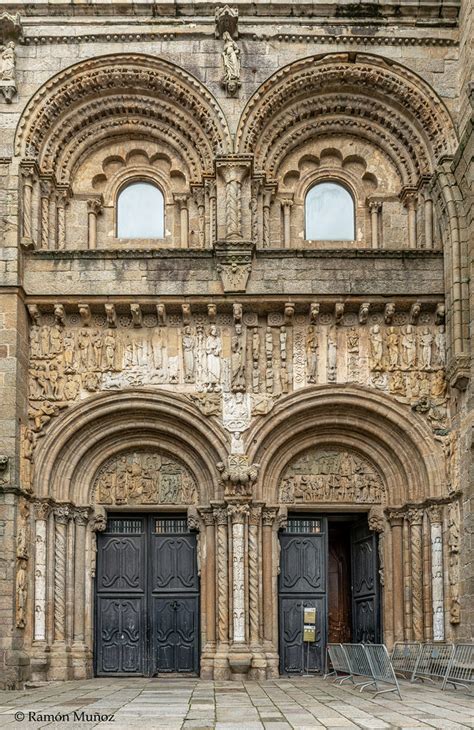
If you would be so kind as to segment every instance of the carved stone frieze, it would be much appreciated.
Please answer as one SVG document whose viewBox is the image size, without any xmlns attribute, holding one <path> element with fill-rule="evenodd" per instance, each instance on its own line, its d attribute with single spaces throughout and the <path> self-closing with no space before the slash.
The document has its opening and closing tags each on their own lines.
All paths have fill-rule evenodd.
<svg viewBox="0 0 474 730">
<path fill-rule="evenodd" d="M 163 453 L 136 450 L 122 453 L 107 460 L 98 471 L 94 481 L 94 490 L 96 503 L 105 505 L 164 504 L 194 504 L 197 500 L 197 487 L 193 477 L 185 466 Z"/>
<path fill-rule="evenodd" d="M 293 460 L 283 473 L 279 484 L 280 498 L 282 503 L 318 502 L 379 503 L 385 501 L 385 488 L 381 477 L 376 468 L 365 459 L 357 454 L 345 451 L 334 450 L 308 449 Z"/>
</svg>

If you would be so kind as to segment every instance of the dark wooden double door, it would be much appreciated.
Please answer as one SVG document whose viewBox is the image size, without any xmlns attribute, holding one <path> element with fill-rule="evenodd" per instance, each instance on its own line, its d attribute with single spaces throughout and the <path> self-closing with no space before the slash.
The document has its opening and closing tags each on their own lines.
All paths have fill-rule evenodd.
<svg viewBox="0 0 474 730">
<path fill-rule="evenodd" d="M 199 664 L 199 581 L 197 569 L 196 536 L 188 531 L 185 518 L 166 518 L 152 515 L 110 516 L 105 532 L 98 535 L 96 591 L 95 668 L 97 676 L 114 676 L 121 675 L 152 676 L 164 673 L 197 674 Z"/>
<path fill-rule="evenodd" d="M 280 670 L 282 674 L 324 672 L 327 641 L 347 641 L 373 643 L 380 640 L 378 561 L 377 556 L 377 536 L 368 529 L 366 518 L 331 523 L 326 516 L 316 517 L 289 517 L 286 531 L 280 533 L 281 557 L 279 583 Z M 316 608 L 316 623 L 315 640 L 306 644 L 303 640 L 304 607 Z"/>
</svg>

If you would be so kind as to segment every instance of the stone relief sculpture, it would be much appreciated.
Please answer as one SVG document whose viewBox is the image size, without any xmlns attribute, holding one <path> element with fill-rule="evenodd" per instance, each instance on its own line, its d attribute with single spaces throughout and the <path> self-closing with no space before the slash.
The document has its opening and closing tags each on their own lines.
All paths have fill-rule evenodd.
<svg viewBox="0 0 474 730">
<path fill-rule="evenodd" d="M 460 623 L 460 572 L 459 567 L 460 539 L 460 506 L 458 500 L 449 504 L 448 509 L 448 545 L 449 559 L 448 570 L 450 594 L 450 624 L 456 624 Z"/>
<path fill-rule="evenodd" d="M 6 45 L 0 47 L 0 58 L 1 62 L 0 77 L 0 89 L 3 94 L 4 98 L 7 103 L 11 103 L 16 91 L 16 61 L 15 44 L 13 41 L 9 41 Z"/>
<path fill-rule="evenodd" d="M 16 624 L 17 628 L 25 628 L 26 624 L 27 589 L 27 561 L 24 559 L 19 559 L 18 561 L 16 577 Z"/>
<path fill-rule="evenodd" d="M 228 31 L 224 31 L 223 35 L 224 47 L 222 52 L 223 70 L 223 85 L 230 97 L 236 94 L 241 85 L 240 78 L 241 73 L 240 50 Z"/>
<path fill-rule="evenodd" d="M 381 476 L 367 460 L 354 453 L 343 451 L 324 451 L 316 449 L 309 449 L 292 461 L 282 475 L 279 487 L 280 501 L 286 503 L 311 502 L 343 502 L 380 503 L 384 501 L 385 491 Z"/>
<path fill-rule="evenodd" d="M 166 504 L 193 504 L 197 499 L 197 486 L 190 472 L 181 464 L 164 454 L 156 452 L 138 451 L 131 451 L 109 459 L 100 469 L 94 481 L 94 489 L 97 503 L 105 505 Z"/>
</svg>

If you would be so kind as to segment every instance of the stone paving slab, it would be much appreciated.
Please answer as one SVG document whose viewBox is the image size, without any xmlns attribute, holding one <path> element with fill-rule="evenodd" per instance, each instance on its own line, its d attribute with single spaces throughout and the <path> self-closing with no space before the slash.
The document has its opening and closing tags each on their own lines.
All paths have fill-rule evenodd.
<svg viewBox="0 0 474 730">
<path fill-rule="evenodd" d="M 11 692 L 0 692 L 0 728 L 38 730 L 42 728 L 54 729 L 144 730 L 307 730 L 324 727 L 332 730 L 397 728 L 405 730 L 429 728 L 452 729 L 474 728 L 474 699 L 467 692 L 450 690 L 442 692 L 438 686 L 415 685 L 401 681 L 402 701 L 395 695 L 385 695 L 374 698 L 371 691 L 359 692 L 357 688 L 339 684 L 317 677 L 273 680 L 258 682 L 213 682 L 196 679 L 97 679 L 64 683 L 56 682 L 34 689 Z M 24 713 L 26 719 L 20 721 L 14 713 Z M 58 714 L 67 717 L 65 721 L 55 721 Z M 104 719 L 100 722 L 94 719 L 95 713 Z M 113 723 L 106 720 L 109 715 L 114 715 Z M 85 713 L 87 719 L 81 722 L 81 713 Z M 56 718 L 43 719 L 46 714 Z"/>
</svg>

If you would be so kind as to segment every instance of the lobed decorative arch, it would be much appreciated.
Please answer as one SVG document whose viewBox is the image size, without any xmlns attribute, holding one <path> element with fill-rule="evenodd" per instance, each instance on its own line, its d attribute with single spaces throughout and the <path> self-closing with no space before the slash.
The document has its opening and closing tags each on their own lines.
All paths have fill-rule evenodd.
<svg viewBox="0 0 474 730">
<path fill-rule="evenodd" d="M 310 447 L 329 447 L 344 448 L 362 456 L 377 467 L 383 477 L 387 494 L 387 506 L 395 507 L 411 502 L 442 496 L 445 479 L 445 467 L 441 447 L 435 442 L 428 426 L 415 414 L 408 416 L 404 407 L 386 395 L 361 386 L 342 385 L 316 386 L 296 392 L 280 400 L 272 411 L 272 417 L 256 423 L 247 435 L 250 459 L 261 466 L 255 498 L 276 504 L 279 499 L 277 491 L 282 473 L 292 459 Z"/>
<path fill-rule="evenodd" d="M 281 161 L 293 147 L 318 132 L 355 126 L 364 137 L 371 138 L 390 156 L 396 158 L 408 185 L 415 185 L 418 177 L 432 172 L 440 157 L 454 153 L 457 143 L 453 122 L 444 104 L 428 85 L 418 76 L 404 67 L 374 55 L 339 53 L 310 57 L 290 64 L 265 81 L 249 101 L 241 116 L 236 135 L 236 149 L 242 153 L 255 152 L 255 167 L 271 177 Z M 318 131 L 313 127 L 317 118 Z"/>
<path fill-rule="evenodd" d="M 177 149 L 189 162 L 193 182 L 199 182 L 203 173 L 212 173 L 214 155 L 230 150 L 230 135 L 224 115 L 217 102 L 202 84 L 190 74 L 171 63 L 146 54 L 115 54 L 88 60 L 72 66 L 53 77 L 30 100 L 18 124 L 15 145 L 16 154 L 29 158 L 35 158 L 42 173 L 50 172 L 55 174 L 58 182 L 66 183 L 70 181 L 73 169 L 93 140 L 95 146 L 110 141 L 111 137 L 128 138 L 132 135 L 160 139 L 165 138 L 168 145 Z"/>
<path fill-rule="evenodd" d="M 94 501 L 91 491 L 95 475 L 106 460 L 130 450 L 155 450 L 171 455 L 184 464 L 193 476 L 198 487 L 198 502 L 203 505 L 221 497 L 216 491 L 215 464 L 225 459 L 227 438 L 215 422 L 205 418 L 185 397 L 161 391 L 143 389 L 139 391 L 131 390 L 97 395 L 74 407 L 52 424 L 46 436 L 38 444 L 35 459 L 36 464 L 34 489 L 39 498 L 48 498 L 81 506 L 91 505 Z"/>
</svg>

